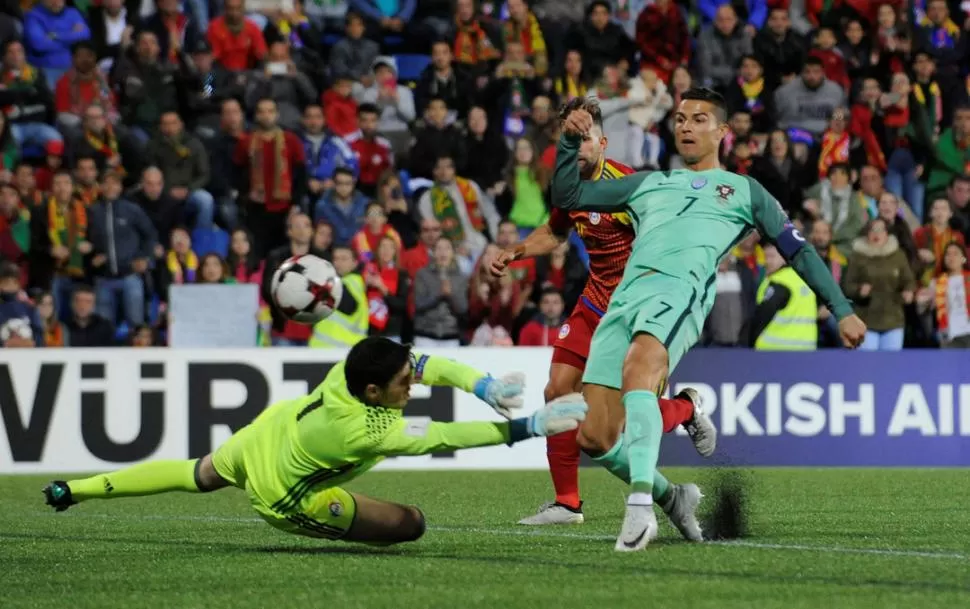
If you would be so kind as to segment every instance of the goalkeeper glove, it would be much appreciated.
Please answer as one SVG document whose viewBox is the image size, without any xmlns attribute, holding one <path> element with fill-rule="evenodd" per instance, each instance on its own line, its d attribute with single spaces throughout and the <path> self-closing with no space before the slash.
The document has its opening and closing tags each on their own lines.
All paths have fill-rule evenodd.
<svg viewBox="0 0 970 609">
<path fill-rule="evenodd" d="M 581 394 L 575 393 L 555 399 L 528 417 L 513 420 L 510 424 L 510 444 L 530 437 L 543 436 L 549 436 L 576 429 L 585 418 L 588 408 Z"/>
<path fill-rule="evenodd" d="M 494 410 L 507 419 L 511 419 L 514 409 L 522 408 L 524 401 L 522 394 L 524 390 L 525 380 L 525 374 L 518 372 L 506 374 L 499 379 L 489 376 L 481 378 L 475 385 L 473 391 L 474 395 L 491 406 Z"/>
</svg>

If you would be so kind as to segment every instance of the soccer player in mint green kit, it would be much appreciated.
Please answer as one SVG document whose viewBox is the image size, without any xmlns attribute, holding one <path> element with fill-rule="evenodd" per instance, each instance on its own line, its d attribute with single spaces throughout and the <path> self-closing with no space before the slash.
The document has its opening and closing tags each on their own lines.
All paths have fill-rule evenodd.
<svg viewBox="0 0 970 609">
<path fill-rule="evenodd" d="M 777 201 L 755 180 L 722 170 L 717 152 L 727 129 L 724 98 L 709 89 L 691 89 L 684 94 L 674 116 L 676 147 L 688 169 L 636 174 L 611 181 L 582 182 L 577 161 L 579 148 L 594 122 L 585 110 L 574 110 L 563 123 L 552 187 L 552 205 L 563 209 L 630 213 L 637 233 L 624 276 L 595 332 L 583 381 L 586 398 L 591 408 L 617 408 L 596 401 L 622 400 L 627 425 L 614 448 L 596 460 L 631 483 L 626 513 L 615 547 L 616 551 L 641 551 L 658 532 L 651 496 L 663 428 L 657 400 L 677 362 L 697 340 L 715 299 L 715 277 L 719 261 L 754 228 L 777 248 L 838 319 L 843 343 L 853 349 L 862 342 L 866 329 L 823 262 L 789 220 Z"/>
</svg>

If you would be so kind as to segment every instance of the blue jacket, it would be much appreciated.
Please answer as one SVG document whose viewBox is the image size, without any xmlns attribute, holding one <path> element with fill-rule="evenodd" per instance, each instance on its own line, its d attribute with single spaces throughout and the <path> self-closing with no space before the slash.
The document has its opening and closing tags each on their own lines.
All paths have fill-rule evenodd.
<svg viewBox="0 0 970 609">
<path fill-rule="evenodd" d="M 307 162 L 307 178 L 321 180 L 332 179 L 334 172 L 337 168 L 344 167 L 353 171 L 355 179 L 359 177 L 359 165 L 355 154 L 348 144 L 341 138 L 327 134 L 318 150 L 314 152 L 312 142 L 303 134 L 301 138 L 304 145 Z"/>
<path fill-rule="evenodd" d="M 38 4 L 25 15 L 24 26 L 28 62 L 34 66 L 46 69 L 69 69 L 72 64 L 71 48 L 75 43 L 91 39 L 90 30 L 81 13 L 75 7 L 65 7 L 59 14 L 52 14 L 43 4 Z"/>
<path fill-rule="evenodd" d="M 352 205 L 350 209 L 349 214 L 345 215 L 341 208 L 334 202 L 335 191 L 332 189 L 325 192 L 317 202 L 314 212 L 314 223 L 324 219 L 333 226 L 334 245 L 349 245 L 354 236 L 364 225 L 366 208 L 370 200 L 360 192 L 355 192 Z"/>
<path fill-rule="evenodd" d="M 766 20 L 768 12 L 766 0 L 747 0 L 746 4 L 748 11 L 748 18 L 746 23 L 753 25 L 760 30 L 763 26 Z M 712 23 L 715 17 L 717 9 L 724 4 L 730 4 L 729 0 L 699 0 L 698 7 L 702 15 L 705 24 Z M 740 20 L 745 24 L 745 20 Z"/>
<path fill-rule="evenodd" d="M 107 257 L 106 263 L 97 269 L 100 274 L 109 277 L 124 277 L 132 272 L 131 265 L 136 259 L 143 258 L 152 261 L 157 240 L 157 233 L 149 218 L 139 206 L 125 199 L 112 202 L 101 200 L 88 209 L 89 226 L 88 239 L 92 243 L 94 255 L 103 254 Z"/>
<path fill-rule="evenodd" d="M 405 22 L 410 21 L 414 14 L 417 6 L 417 0 L 399 0 L 397 13 L 392 15 L 385 15 L 381 9 L 379 0 L 350 0 L 350 10 L 358 13 L 362 15 L 367 19 L 374 21 L 380 21 L 381 19 L 391 17 L 400 19 Z"/>
<path fill-rule="evenodd" d="M 35 308 L 28 303 L 20 301 L 17 294 L 0 293 L 0 348 L 11 335 L 31 333 L 36 346 L 44 347 L 44 335 L 40 318 Z"/>
</svg>

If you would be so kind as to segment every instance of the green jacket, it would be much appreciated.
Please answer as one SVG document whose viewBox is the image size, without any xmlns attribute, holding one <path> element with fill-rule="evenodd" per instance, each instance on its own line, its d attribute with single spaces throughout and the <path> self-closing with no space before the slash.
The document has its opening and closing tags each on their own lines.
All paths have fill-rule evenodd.
<svg viewBox="0 0 970 609">
<path fill-rule="evenodd" d="M 915 290 L 916 284 L 914 274 L 904 253 L 900 248 L 896 237 L 890 235 L 886 243 L 879 247 L 872 246 L 864 236 L 855 240 L 847 271 L 843 279 L 843 288 L 846 296 L 854 301 L 855 311 L 872 331 L 882 332 L 905 327 L 905 318 L 903 292 Z M 864 284 L 871 285 L 871 290 L 867 296 L 862 296 L 861 289 Z"/>
<path fill-rule="evenodd" d="M 961 150 L 958 146 L 951 127 L 941 134 L 935 148 L 934 160 L 927 184 L 927 192 L 930 193 L 945 190 L 954 176 L 968 174 L 967 169 L 970 165 L 970 147 Z"/>
</svg>

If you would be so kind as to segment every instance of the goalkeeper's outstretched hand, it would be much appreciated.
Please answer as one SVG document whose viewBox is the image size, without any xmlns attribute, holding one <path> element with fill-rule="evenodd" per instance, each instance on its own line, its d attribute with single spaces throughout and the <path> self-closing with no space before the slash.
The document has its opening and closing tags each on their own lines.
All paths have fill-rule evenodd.
<svg viewBox="0 0 970 609">
<path fill-rule="evenodd" d="M 578 393 L 572 393 L 553 400 L 537 411 L 528 418 L 528 430 L 531 436 L 549 436 L 576 429 L 585 418 L 588 407 L 582 395 Z"/>
<path fill-rule="evenodd" d="M 494 410 L 507 419 L 511 419 L 515 413 L 512 411 L 522 408 L 524 401 L 523 393 L 525 384 L 525 374 L 520 372 L 513 372 L 505 375 L 498 379 L 488 376 L 484 377 L 477 382 L 473 390 L 474 395 L 491 406 Z"/>
</svg>

